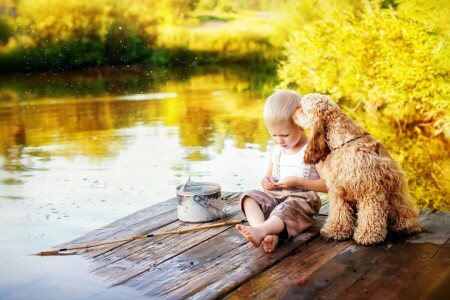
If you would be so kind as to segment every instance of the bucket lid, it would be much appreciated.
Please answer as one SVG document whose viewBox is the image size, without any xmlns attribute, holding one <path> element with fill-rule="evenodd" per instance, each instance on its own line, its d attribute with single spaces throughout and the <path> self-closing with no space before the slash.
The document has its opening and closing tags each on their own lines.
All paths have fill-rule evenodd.
<svg viewBox="0 0 450 300">
<path fill-rule="evenodd" d="M 218 192 L 220 192 L 220 185 L 216 183 L 208 182 L 198 182 L 190 181 L 185 185 L 181 185 L 177 186 L 176 190 L 178 195 L 186 196 L 205 195 L 212 194 Z M 182 188 L 181 190 L 182 186 L 184 186 L 183 189 Z"/>
</svg>

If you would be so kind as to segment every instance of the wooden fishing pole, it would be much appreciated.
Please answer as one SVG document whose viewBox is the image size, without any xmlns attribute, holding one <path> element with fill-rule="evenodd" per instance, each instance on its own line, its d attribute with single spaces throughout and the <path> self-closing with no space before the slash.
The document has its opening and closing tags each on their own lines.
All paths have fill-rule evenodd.
<svg viewBox="0 0 450 300">
<path fill-rule="evenodd" d="M 189 232 L 206 229 L 224 226 L 239 224 L 246 222 L 246 220 L 230 220 L 224 222 L 213 224 L 184 229 L 172 231 L 160 232 L 156 232 L 144 235 L 136 236 L 120 239 L 101 242 L 92 244 L 76 246 L 67 247 L 59 249 L 48 250 L 33 254 L 31 255 L 44 256 L 55 255 L 59 255 L 63 252 L 74 250 L 87 249 L 95 247 L 117 243 L 126 242 L 140 239 L 144 239 L 157 236 L 177 234 L 183 234 Z"/>
</svg>

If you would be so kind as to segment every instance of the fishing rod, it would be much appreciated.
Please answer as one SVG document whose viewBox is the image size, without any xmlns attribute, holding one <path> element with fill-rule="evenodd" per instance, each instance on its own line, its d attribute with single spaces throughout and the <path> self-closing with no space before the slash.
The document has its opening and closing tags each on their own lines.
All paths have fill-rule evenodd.
<svg viewBox="0 0 450 300">
<path fill-rule="evenodd" d="M 126 238 L 107 241 L 92 244 L 76 246 L 67 247 L 63 248 L 44 251 L 36 253 L 31 255 L 41 256 L 58 255 L 63 254 L 60 252 L 64 252 L 74 250 L 87 249 L 95 247 L 117 243 L 132 241 L 136 240 L 165 235 L 179 234 L 183 234 L 189 232 L 206 229 L 225 226 L 239 224 L 246 222 L 246 220 L 230 220 L 224 222 L 213 224 L 184 229 L 172 231 L 160 232 L 156 232 L 144 235 L 130 237 Z"/>
</svg>

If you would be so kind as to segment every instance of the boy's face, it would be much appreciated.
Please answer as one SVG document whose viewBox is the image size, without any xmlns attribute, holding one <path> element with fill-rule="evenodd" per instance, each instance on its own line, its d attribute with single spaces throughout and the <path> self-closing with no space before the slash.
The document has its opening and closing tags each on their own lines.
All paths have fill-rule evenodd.
<svg viewBox="0 0 450 300">
<path fill-rule="evenodd" d="M 279 145 L 285 149 L 291 149 L 298 145 L 303 135 L 303 130 L 292 122 L 287 121 L 281 124 L 275 124 L 267 125 L 268 130 L 272 137 L 275 143 Z"/>
</svg>

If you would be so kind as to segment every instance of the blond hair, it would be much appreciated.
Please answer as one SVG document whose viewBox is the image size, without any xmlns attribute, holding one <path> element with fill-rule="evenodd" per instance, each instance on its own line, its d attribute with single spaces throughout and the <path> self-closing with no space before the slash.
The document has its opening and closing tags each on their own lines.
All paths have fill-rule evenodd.
<svg viewBox="0 0 450 300">
<path fill-rule="evenodd" d="M 295 91 L 285 90 L 277 90 L 271 95 L 267 99 L 265 103 L 263 117 L 264 121 L 266 125 L 276 125 L 284 123 L 287 121 L 293 122 L 292 117 L 295 110 L 300 104 L 301 99 L 301 95 Z"/>
</svg>

